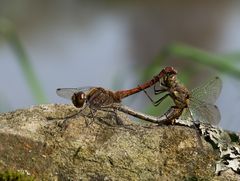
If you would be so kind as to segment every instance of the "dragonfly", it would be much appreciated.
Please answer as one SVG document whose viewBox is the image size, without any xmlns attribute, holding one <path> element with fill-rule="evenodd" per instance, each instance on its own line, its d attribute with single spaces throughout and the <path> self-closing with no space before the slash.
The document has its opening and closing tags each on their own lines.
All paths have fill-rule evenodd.
<svg viewBox="0 0 240 181">
<path fill-rule="evenodd" d="M 165 95 L 160 98 L 155 102 L 146 91 L 147 90 L 143 90 L 151 101 L 154 106 L 158 106 L 164 100 L 168 97 L 171 97 L 174 103 L 174 105 L 169 108 L 166 113 L 161 116 L 157 117 L 144 114 L 145 113 L 138 112 L 126 106 L 114 105 L 116 109 L 123 112 L 138 118 L 158 124 L 163 125 L 174 124 L 176 120 L 180 118 L 184 120 L 191 118 L 194 127 L 197 128 L 196 125 L 197 122 L 201 122 L 209 124 L 217 125 L 221 118 L 220 112 L 218 108 L 215 103 L 221 92 L 222 86 L 222 82 L 219 77 L 215 77 L 206 83 L 190 91 L 183 85 L 179 83 L 177 79 L 176 74 L 170 74 L 163 77 L 160 81 L 160 86 L 157 90 L 155 83 L 154 88 L 154 92 L 156 95 L 166 93 Z M 197 131 L 197 138 L 202 148 L 203 146 L 200 137 L 199 133 Z"/>
<path fill-rule="evenodd" d="M 219 77 L 215 77 L 206 83 L 190 91 L 184 86 L 177 81 L 175 75 L 171 75 L 169 76 L 165 76 L 163 82 L 160 83 L 160 89 L 156 89 L 156 87 L 154 84 L 154 91 L 155 95 L 167 92 L 165 95 L 156 101 L 153 100 L 145 90 L 143 90 L 154 105 L 154 106 L 158 106 L 161 102 L 169 96 L 171 97 L 175 104 L 168 109 L 163 115 L 157 117 L 145 114 L 134 110 L 126 106 L 116 104 L 112 106 L 115 107 L 114 108 L 138 118 L 154 123 L 161 125 L 162 124 L 174 124 L 173 121 L 180 118 L 185 119 L 191 118 L 194 122 L 198 122 L 197 121 L 206 123 L 216 125 L 220 122 L 221 117 L 220 112 L 218 108 L 215 103 L 220 94 L 222 87 L 222 82 Z"/>
<path fill-rule="evenodd" d="M 211 124 L 216 125 L 220 122 L 221 117 L 220 112 L 218 108 L 215 103 L 221 92 L 222 86 L 222 82 L 220 78 L 216 76 L 206 83 L 190 91 L 183 85 L 178 82 L 176 75 L 165 76 L 163 82 L 160 83 L 160 89 L 156 89 L 154 85 L 154 94 L 160 94 L 166 92 L 168 93 L 158 100 L 153 102 L 155 106 L 158 106 L 166 97 L 170 96 L 174 102 L 175 105 L 170 108 L 165 115 L 168 119 L 172 120 L 177 119 L 181 116 L 184 118 L 191 117 L 192 121 L 197 122 L 197 121 Z"/>
<path fill-rule="evenodd" d="M 160 87 L 158 90 L 155 83 L 154 88 L 154 92 L 156 95 L 166 93 L 165 95 L 156 101 L 154 101 L 146 91 L 147 90 L 143 90 L 154 105 L 154 106 L 158 106 L 162 101 L 168 97 L 171 97 L 174 103 L 174 105 L 169 108 L 166 113 L 161 116 L 156 117 L 154 116 L 148 116 L 145 114 L 140 113 L 131 109 L 126 106 L 120 106 L 116 104 L 113 106 L 117 109 L 121 111 L 144 120 L 159 124 L 165 123 L 169 122 L 169 124 L 176 119 L 180 118 L 186 118 L 190 117 L 193 121 L 197 121 L 211 124 L 216 125 L 220 122 L 221 117 L 220 112 L 218 108 L 215 103 L 221 92 L 222 86 L 222 82 L 219 77 L 215 77 L 206 83 L 190 91 L 183 85 L 179 83 L 175 75 L 171 74 L 163 77 L 162 81 L 160 83 Z"/>
<path fill-rule="evenodd" d="M 69 88 L 58 88 L 56 91 L 57 95 L 64 98 L 69 99 L 70 99 L 75 107 L 84 109 L 84 108 L 88 106 L 89 107 L 91 111 L 92 117 L 94 117 L 93 111 L 100 110 L 107 110 L 104 108 L 111 108 L 111 105 L 118 103 L 121 103 L 122 99 L 131 95 L 135 94 L 152 86 L 156 84 L 161 79 L 166 76 L 173 75 L 177 74 L 177 71 L 172 67 L 164 67 L 166 68 L 162 69 L 158 75 L 153 77 L 150 81 L 148 81 L 143 84 L 131 89 L 125 90 L 113 91 L 100 87 L 91 87 Z"/>
</svg>

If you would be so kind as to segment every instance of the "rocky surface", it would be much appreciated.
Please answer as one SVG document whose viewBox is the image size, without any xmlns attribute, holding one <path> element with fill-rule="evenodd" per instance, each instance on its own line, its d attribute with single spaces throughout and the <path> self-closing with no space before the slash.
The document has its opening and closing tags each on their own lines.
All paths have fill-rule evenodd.
<svg viewBox="0 0 240 181">
<path fill-rule="evenodd" d="M 223 172 L 219 175 L 215 175 L 216 163 L 219 158 L 219 152 L 213 149 L 212 145 L 202 139 L 203 143 L 203 148 L 200 147 L 196 138 L 196 130 L 182 126 L 160 126 L 145 127 L 133 123 L 126 115 L 118 113 L 119 118 L 124 121 L 124 125 L 116 125 L 116 117 L 110 112 L 97 112 L 93 120 L 89 114 L 89 110 L 85 110 L 75 116 L 68 118 L 67 124 L 63 123 L 65 117 L 78 112 L 72 105 L 40 105 L 28 109 L 0 114 L 0 172 L 11 170 L 23 172 L 36 178 L 36 180 L 187 180 L 240 180 L 240 176 L 230 169 Z"/>
</svg>

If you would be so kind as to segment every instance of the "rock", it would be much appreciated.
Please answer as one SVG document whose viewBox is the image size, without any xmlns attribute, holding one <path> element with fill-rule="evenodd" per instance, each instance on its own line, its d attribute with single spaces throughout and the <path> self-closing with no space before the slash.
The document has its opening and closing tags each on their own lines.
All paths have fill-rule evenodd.
<svg viewBox="0 0 240 181">
<path fill-rule="evenodd" d="M 90 113 L 87 109 L 68 119 L 67 124 L 63 123 L 65 117 L 75 114 L 79 111 L 71 105 L 41 105 L 26 109 L 18 110 L 0 115 L 0 173 L 9 170 L 20 171 L 30 175 L 39 180 L 187 180 L 225 180 L 232 178 L 231 180 L 240 180 L 240 176 L 231 170 L 227 170 L 219 176 L 215 175 L 215 167 L 219 157 L 219 152 L 213 149 L 211 144 L 202 139 L 204 147 L 200 147 L 197 141 L 195 130 L 184 126 L 158 126 L 146 127 L 136 124 L 125 115 L 118 113 L 118 117 L 123 121 L 124 125 L 116 125 L 116 117 L 113 113 L 99 111 L 95 114 L 93 120 Z"/>
</svg>

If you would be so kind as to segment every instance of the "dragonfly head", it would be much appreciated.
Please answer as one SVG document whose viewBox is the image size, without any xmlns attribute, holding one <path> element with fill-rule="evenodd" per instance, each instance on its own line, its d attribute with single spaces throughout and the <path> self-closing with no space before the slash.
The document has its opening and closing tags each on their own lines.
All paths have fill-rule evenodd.
<svg viewBox="0 0 240 181">
<path fill-rule="evenodd" d="M 164 73 L 167 74 L 177 74 L 177 71 L 172 67 L 165 67 L 164 69 Z"/>
<path fill-rule="evenodd" d="M 171 88 L 169 87 L 175 87 L 175 86 L 177 82 L 176 74 L 172 73 L 167 74 L 164 78 L 164 86 Z"/>
<path fill-rule="evenodd" d="M 73 94 L 71 100 L 72 98 L 72 103 L 73 103 L 75 107 L 80 108 L 84 107 L 83 106 L 86 102 L 86 94 L 83 92 L 81 91 Z"/>
</svg>

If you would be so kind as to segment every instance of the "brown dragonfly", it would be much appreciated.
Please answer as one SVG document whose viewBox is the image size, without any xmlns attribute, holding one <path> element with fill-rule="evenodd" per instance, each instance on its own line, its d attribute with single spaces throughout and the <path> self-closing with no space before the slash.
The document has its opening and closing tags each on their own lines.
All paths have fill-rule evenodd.
<svg viewBox="0 0 240 181">
<path fill-rule="evenodd" d="M 159 74 L 149 81 L 132 89 L 126 90 L 122 90 L 114 92 L 115 91 L 108 90 L 101 87 L 92 87 L 70 88 L 58 88 L 56 91 L 57 95 L 61 97 L 66 98 L 71 100 L 75 107 L 80 108 L 85 108 L 87 105 L 92 112 L 92 110 L 96 111 L 97 110 L 103 110 L 106 108 L 111 108 L 111 105 L 117 103 L 121 103 L 121 100 L 124 98 L 137 93 L 150 87 L 154 85 L 164 77 L 167 76 L 172 75 L 176 75 L 177 71 L 172 67 L 165 67 Z"/>
<path fill-rule="evenodd" d="M 195 128 L 197 128 L 196 123 L 201 122 L 207 123 L 215 125 L 219 123 L 221 116 L 218 108 L 215 103 L 220 94 L 222 86 L 222 82 L 219 77 L 215 77 L 205 84 L 201 86 L 190 91 L 184 86 L 177 81 L 176 74 L 169 74 L 160 79 L 160 87 L 158 90 L 155 83 L 154 88 L 154 93 L 157 94 L 167 93 L 165 95 L 156 101 L 151 98 L 145 90 L 143 90 L 155 106 L 157 106 L 165 99 L 169 96 L 171 97 L 175 104 L 174 106 L 170 107 L 168 111 L 163 115 L 159 117 L 156 117 L 144 114 L 131 109 L 126 106 L 120 105 L 114 105 L 115 109 L 144 120 L 159 124 L 160 125 L 174 124 L 176 119 L 181 118 L 185 120 L 191 119 Z M 196 132 L 197 134 L 198 141 L 201 147 L 203 147 L 200 136 L 198 132 Z"/>
<path fill-rule="evenodd" d="M 218 124 L 221 118 L 219 110 L 215 103 L 220 94 L 222 86 L 222 82 L 219 77 L 215 77 L 208 82 L 190 91 L 184 86 L 177 81 L 176 74 L 168 75 L 163 77 L 160 81 L 160 87 L 158 90 L 154 84 L 154 92 L 157 96 L 157 94 L 166 93 L 165 95 L 156 101 L 151 98 L 145 90 L 143 90 L 155 106 L 157 106 L 165 99 L 169 96 L 174 101 L 174 105 L 170 107 L 168 111 L 164 115 L 157 117 L 144 114 L 131 109 L 126 106 L 120 105 L 115 104 L 113 107 L 118 110 L 144 120 L 159 124 L 173 124 L 174 121 L 179 118 L 188 119 L 189 117 L 195 122 L 199 121 L 200 122 L 209 123 L 214 125 Z"/>
<path fill-rule="evenodd" d="M 169 75 L 171 76 L 166 76 L 160 84 L 161 89 L 157 90 L 155 87 L 154 90 L 155 94 L 160 94 L 166 92 L 168 93 L 158 100 L 152 103 L 156 106 L 168 96 L 170 96 L 174 102 L 176 104 L 170 108 L 165 115 L 168 119 L 173 120 L 178 118 L 181 116 L 185 118 L 191 117 L 194 122 L 198 121 L 201 122 L 209 123 L 214 125 L 218 124 L 221 118 L 219 110 L 215 103 L 220 94 L 222 87 L 222 82 L 219 77 L 215 77 L 206 83 L 190 91 L 184 86 L 177 81 L 176 75 Z"/>
</svg>

